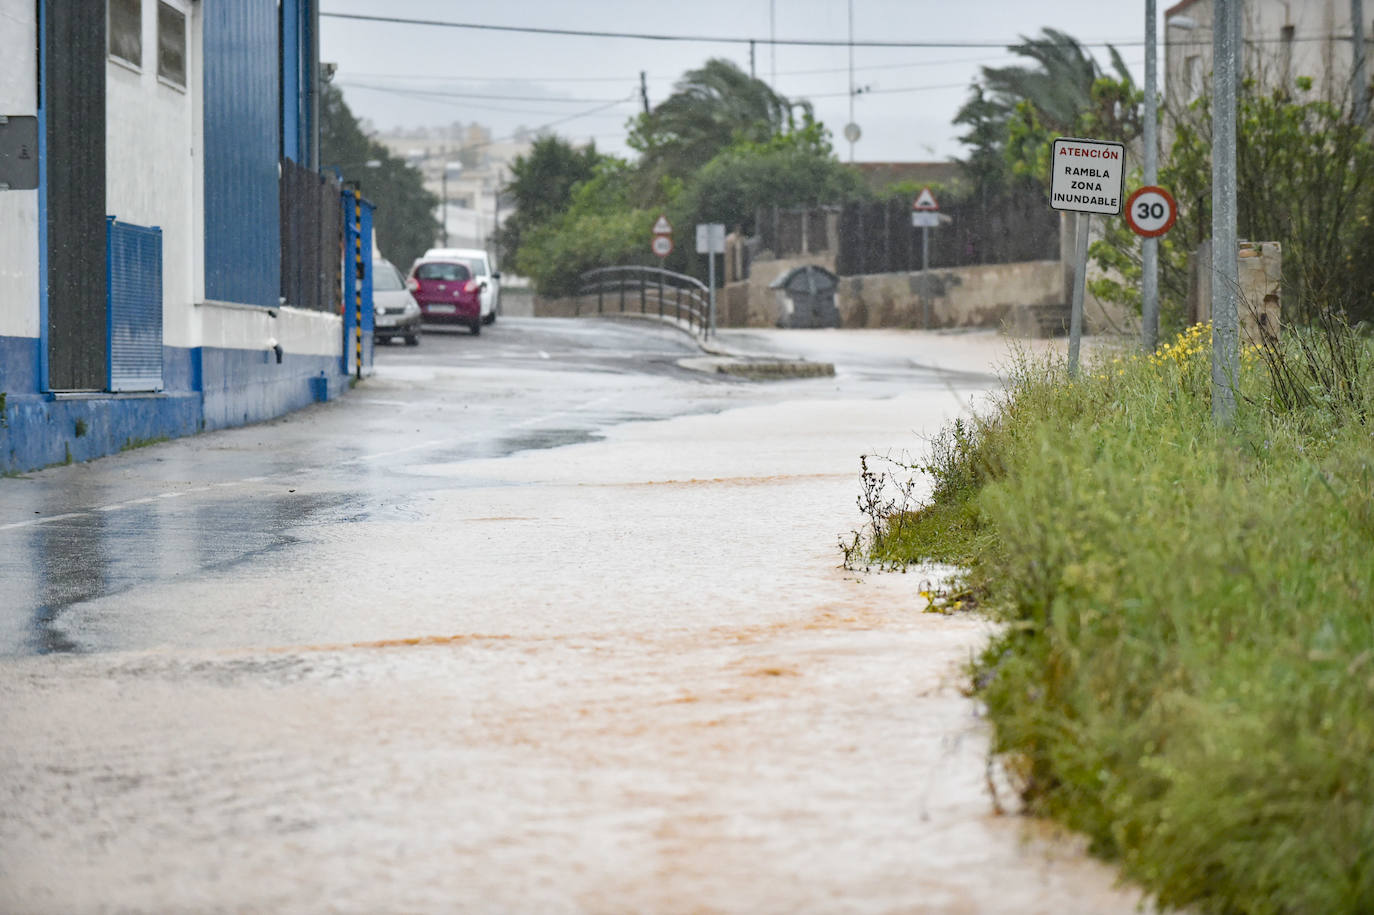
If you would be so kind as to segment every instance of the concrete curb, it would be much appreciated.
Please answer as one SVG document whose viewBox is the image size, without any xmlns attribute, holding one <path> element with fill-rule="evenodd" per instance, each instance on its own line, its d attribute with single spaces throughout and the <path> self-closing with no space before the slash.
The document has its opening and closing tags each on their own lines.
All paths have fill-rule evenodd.
<svg viewBox="0 0 1374 915">
<path fill-rule="evenodd" d="M 802 378 L 832 377 L 836 374 L 834 364 L 826 362 L 811 362 L 807 360 L 714 358 L 700 361 L 712 364 L 702 369 L 756 381 L 779 380 Z"/>
<path fill-rule="evenodd" d="M 703 341 L 688 323 L 665 315 L 628 313 L 585 315 L 601 319 L 641 322 L 645 321 L 678 330 L 688 335 L 706 356 L 681 358 L 677 363 L 680 367 L 712 374 L 724 374 L 755 381 L 823 377 L 834 377 L 835 371 L 834 363 L 809 361 L 799 357 L 790 358 L 733 350 L 714 341 Z"/>
</svg>

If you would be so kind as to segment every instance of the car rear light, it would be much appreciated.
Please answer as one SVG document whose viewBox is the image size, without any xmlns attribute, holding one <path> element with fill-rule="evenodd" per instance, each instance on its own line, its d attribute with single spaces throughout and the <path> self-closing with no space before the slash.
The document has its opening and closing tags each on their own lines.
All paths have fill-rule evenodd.
<svg viewBox="0 0 1374 915">
<path fill-rule="evenodd" d="M 413 277 L 409 277 L 406 282 L 406 286 L 409 291 L 413 293 L 419 290 L 420 286 L 419 280 Z"/>
<path fill-rule="evenodd" d="M 479 285 L 475 279 L 469 279 L 464 286 L 464 291 L 468 293 L 473 293 L 478 291 Z"/>
</svg>

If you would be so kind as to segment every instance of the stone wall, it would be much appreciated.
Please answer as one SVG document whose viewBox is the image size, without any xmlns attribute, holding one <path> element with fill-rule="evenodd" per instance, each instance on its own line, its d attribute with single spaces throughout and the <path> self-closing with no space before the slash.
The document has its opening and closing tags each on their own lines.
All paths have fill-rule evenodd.
<svg viewBox="0 0 1374 915">
<path fill-rule="evenodd" d="M 931 327 L 999 327 L 1010 323 L 1016 309 L 1035 306 L 1062 306 L 1064 301 L 1061 270 L 1058 261 L 1041 261 L 932 270 L 928 272 Z M 922 294 L 925 277 L 920 273 L 895 273 L 841 278 L 836 300 L 845 327 L 925 327 Z"/>
<path fill-rule="evenodd" d="M 1237 255 L 1239 323 L 1242 343 L 1259 345 L 1267 338 L 1278 338 L 1281 314 L 1282 250 L 1280 242 L 1239 242 Z M 1212 294 L 1211 281 L 1212 249 L 1211 240 L 1206 240 L 1194 253 L 1190 261 L 1189 323 L 1210 322 L 1212 313 Z"/>
<path fill-rule="evenodd" d="M 1020 336 L 1047 336 L 1066 332 L 1068 316 L 1064 266 L 1057 259 L 1007 264 L 981 265 L 929 271 L 932 326 L 938 328 L 967 327 L 996 327 Z M 898 327 L 917 328 L 926 326 L 921 300 L 922 275 L 918 272 L 867 275 L 841 278 L 836 301 L 844 327 L 861 328 Z M 831 270 L 831 265 L 820 258 L 756 261 L 751 279 L 728 284 L 720 295 L 720 326 L 775 327 L 780 309 L 768 283 L 785 270 L 807 263 L 819 263 Z M 1124 319 L 1089 297 L 1085 304 L 1085 330 L 1089 333 L 1113 332 Z"/>
</svg>

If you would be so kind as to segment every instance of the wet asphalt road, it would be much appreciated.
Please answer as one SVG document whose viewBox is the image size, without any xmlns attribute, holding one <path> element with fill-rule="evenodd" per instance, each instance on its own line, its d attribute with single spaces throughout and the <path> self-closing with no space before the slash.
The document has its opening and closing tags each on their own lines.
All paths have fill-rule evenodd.
<svg viewBox="0 0 1374 915">
<path fill-rule="evenodd" d="M 764 385 L 679 367 L 679 360 L 701 354 L 689 336 L 642 322 L 543 320 L 511 317 L 472 337 L 465 330 L 429 329 L 420 347 L 378 346 L 378 371 L 345 398 L 259 425 L 174 441 L 92 462 L 0 480 L 0 656 L 151 646 L 122 639 L 111 645 L 93 633 L 75 631 L 62 619 L 65 608 L 148 584 L 251 563 L 292 542 L 293 527 L 406 514 L 426 490 L 453 485 L 407 470 L 417 462 L 461 462 L 585 442 L 622 423 L 662 419 L 793 397 L 888 396 L 905 389 L 985 388 L 992 380 L 985 370 L 916 363 L 906 352 L 886 353 L 869 345 L 848 351 L 830 334 L 810 338 L 767 332 L 726 332 L 725 343 L 750 352 L 839 360 L 839 378 L 777 382 Z"/>
<path fill-rule="evenodd" d="M 994 815 L 985 784 L 986 727 L 961 691 L 961 666 L 989 635 L 981 619 L 924 613 L 916 589 L 940 570 L 869 576 L 839 569 L 836 537 L 856 524 L 858 454 L 912 447 L 989 386 L 1002 342 L 983 334 L 741 332 L 721 336 L 732 347 L 835 361 L 836 377 L 755 384 L 681 368 L 695 348 L 677 332 L 616 323 L 504 319 L 477 338 L 433 333 L 417 348 L 382 348 L 377 373 L 344 398 L 261 426 L 219 432 L 0 482 L 0 912 L 11 913 L 164 912 L 1002 912 L 1091 915 L 1136 912 L 1137 897 L 1070 842 L 1026 834 L 1023 822 Z"/>
</svg>

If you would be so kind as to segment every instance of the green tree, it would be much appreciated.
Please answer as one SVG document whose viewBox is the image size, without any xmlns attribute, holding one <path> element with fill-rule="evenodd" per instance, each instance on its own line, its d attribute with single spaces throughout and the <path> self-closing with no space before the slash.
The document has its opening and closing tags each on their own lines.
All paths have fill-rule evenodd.
<svg viewBox="0 0 1374 915">
<path fill-rule="evenodd" d="M 501 261 L 518 265 L 522 262 L 521 252 L 528 236 L 537 228 L 550 223 L 567 211 L 572 202 L 574 188 L 580 183 L 592 179 L 605 159 L 592 144 L 579 148 L 559 137 L 549 134 L 536 138 L 528 154 L 516 158 L 511 170 L 511 178 L 503 190 L 514 202 L 515 210 L 504 222 L 496 240 L 501 253 Z"/>
<path fill-rule="evenodd" d="M 337 167 L 346 181 L 355 182 L 361 187 L 365 197 L 375 205 L 373 228 L 377 245 L 384 256 L 403 270 L 433 244 L 440 227 L 434 212 L 440 200 L 425 189 L 421 173 L 401 159 L 392 155 L 384 145 L 364 133 L 337 86 L 324 84 L 320 107 L 320 160 L 325 169 Z"/>
<path fill-rule="evenodd" d="M 685 203 L 689 224 L 716 222 L 754 232 L 755 213 L 760 207 L 834 204 L 864 197 L 868 192 L 859 174 L 838 161 L 833 154 L 827 130 L 806 112 L 801 127 L 776 134 L 761 141 L 740 140 L 716 155 L 695 173 L 688 186 Z"/>
<path fill-rule="evenodd" d="M 714 58 L 698 69 L 687 71 L 675 86 L 675 92 L 649 112 L 638 116 L 632 123 L 627 143 L 641 154 L 641 166 L 650 186 L 655 185 L 666 175 L 684 179 L 736 141 L 764 142 L 792 126 L 794 107 L 810 113 L 809 103 L 795 103 L 774 91 L 766 82 L 749 76 L 728 60 Z"/>
<path fill-rule="evenodd" d="M 565 204 L 556 211 L 544 211 L 541 220 L 526 227 L 514 266 L 523 275 L 528 276 L 541 294 L 555 296 L 575 294 L 580 275 L 587 270 L 606 265 L 658 262 L 648 249 L 652 225 L 659 210 L 668 210 L 679 190 L 669 186 L 657 201 L 641 199 L 637 169 L 625 160 L 609 156 L 600 156 L 589 177 L 572 185 L 567 191 Z"/>
</svg>

